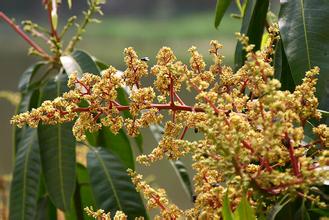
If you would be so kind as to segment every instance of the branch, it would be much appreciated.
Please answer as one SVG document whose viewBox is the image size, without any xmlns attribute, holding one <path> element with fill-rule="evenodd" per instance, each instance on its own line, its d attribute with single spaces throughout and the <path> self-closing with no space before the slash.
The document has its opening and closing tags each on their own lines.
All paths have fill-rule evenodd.
<svg viewBox="0 0 329 220">
<path fill-rule="evenodd" d="M 54 26 L 52 17 L 51 12 L 53 8 L 51 4 L 51 1 L 48 1 L 47 4 L 48 19 L 51 29 L 51 35 L 55 38 L 57 42 L 60 42 L 60 39 Z"/>
<path fill-rule="evenodd" d="M 284 136 L 283 142 L 284 146 L 288 148 L 289 152 L 289 154 L 293 171 L 294 175 L 298 177 L 299 176 L 301 175 L 298 162 L 298 158 L 295 156 L 294 151 L 294 147 L 293 147 L 290 139 L 287 133 L 285 133 L 285 138 Z"/>
<path fill-rule="evenodd" d="M 50 60 L 52 58 L 39 46 L 24 32 L 20 29 L 18 25 L 17 25 L 8 17 L 1 11 L 0 12 L 0 18 L 4 20 L 13 30 L 17 33 L 31 46 L 38 52 L 40 53 L 40 55 L 46 59 Z"/>
</svg>

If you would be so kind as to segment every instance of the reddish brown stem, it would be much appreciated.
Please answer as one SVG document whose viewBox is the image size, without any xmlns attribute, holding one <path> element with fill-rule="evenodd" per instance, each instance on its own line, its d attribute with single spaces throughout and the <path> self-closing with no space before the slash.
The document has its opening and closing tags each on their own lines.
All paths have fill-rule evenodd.
<svg viewBox="0 0 329 220">
<path fill-rule="evenodd" d="M 172 106 L 176 105 L 174 103 L 174 85 L 172 77 L 170 75 L 170 105 Z"/>
<path fill-rule="evenodd" d="M 253 154 L 254 152 L 254 150 L 251 145 L 250 142 L 249 142 L 245 140 L 242 141 L 243 146 L 247 149 Z"/>
<path fill-rule="evenodd" d="M 240 93 L 243 94 L 244 93 L 247 86 L 248 80 L 249 79 L 246 79 L 243 84 L 240 90 Z"/>
<path fill-rule="evenodd" d="M 77 83 L 83 87 L 86 91 L 85 95 L 86 94 L 90 94 L 90 87 L 84 84 L 84 83 L 77 79 L 76 82 Z"/>
<path fill-rule="evenodd" d="M 263 158 L 263 163 L 267 171 L 270 172 L 272 171 L 272 167 L 270 166 L 269 161 L 266 157 L 264 160 Z"/>
<path fill-rule="evenodd" d="M 204 98 L 213 109 L 217 115 L 219 113 L 219 109 L 215 106 L 213 102 L 206 97 L 204 97 Z M 199 93 L 203 92 L 193 83 L 191 81 L 190 83 L 195 90 Z"/>
<path fill-rule="evenodd" d="M 158 197 L 159 196 L 152 195 L 152 197 L 156 203 L 162 210 L 166 210 L 166 208 L 160 201 Z"/>
<path fill-rule="evenodd" d="M 185 104 L 181 98 L 180 98 L 176 92 L 174 94 L 175 97 L 181 105 L 185 105 Z"/>
<path fill-rule="evenodd" d="M 169 104 L 151 104 L 149 108 L 156 108 L 160 110 L 169 109 L 169 110 L 178 111 L 191 111 L 200 112 L 204 112 L 204 110 L 200 108 L 195 108 L 191 106 L 178 105 L 172 106 Z M 129 110 L 129 106 L 118 106 L 117 109 L 120 110 Z"/>
<path fill-rule="evenodd" d="M 173 110 L 172 117 L 172 122 L 175 123 L 176 119 L 176 112 L 177 111 Z"/>
<path fill-rule="evenodd" d="M 4 20 L 13 30 L 17 33 L 32 47 L 38 52 L 45 58 L 49 60 L 52 58 L 39 46 L 24 32 L 8 17 L 2 12 L 0 10 L 0 18 Z"/>
<path fill-rule="evenodd" d="M 151 195 L 157 205 L 164 211 L 168 210 L 167 209 L 161 202 L 159 198 L 159 196 L 155 195 Z M 172 217 L 171 215 L 170 219 L 173 220 L 177 219 L 175 218 L 177 217 Z"/>
<path fill-rule="evenodd" d="M 52 6 L 51 1 L 47 1 L 47 5 L 48 19 L 50 26 L 51 30 L 51 34 L 56 40 L 58 43 L 60 40 L 60 39 L 56 30 L 52 21 L 51 13 L 52 9 Z"/>
<path fill-rule="evenodd" d="M 90 108 L 79 107 L 73 110 L 75 112 L 86 112 L 90 111 Z M 63 114 L 67 113 L 68 112 L 63 112 Z"/>
<path fill-rule="evenodd" d="M 156 108 L 160 110 L 169 109 L 167 110 L 184 111 L 191 111 L 200 112 L 204 112 L 204 110 L 200 108 L 195 108 L 191 106 L 181 105 L 170 106 L 170 104 L 152 104 L 146 109 Z M 129 106 L 121 105 L 116 102 L 115 101 L 116 109 L 119 109 L 117 110 L 122 111 L 129 110 Z M 90 108 L 86 107 L 78 107 L 80 108 L 76 108 L 72 111 L 77 112 L 86 112 L 90 111 Z M 66 114 L 69 112 L 62 111 L 61 114 Z M 103 107 L 106 108 L 108 107 Z"/>
<path fill-rule="evenodd" d="M 170 106 L 175 107 L 174 98 L 174 84 L 172 76 L 170 74 Z M 172 122 L 176 123 L 175 122 L 176 117 L 176 112 L 174 108 L 172 111 L 173 111 L 172 116 Z"/>
<path fill-rule="evenodd" d="M 260 157 L 258 157 L 258 159 L 260 162 L 261 168 L 260 167 L 259 171 L 257 175 L 260 175 L 261 169 L 263 166 L 265 167 L 268 172 L 270 172 L 274 169 L 270 166 L 269 161 L 267 158 L 264 159 Z M 255 151 L 252 147 L 250 143 L 250 142 L 246 141 L 248 140 L 243 140 L 242 143 L 243 147 L 247 149 L 252 153 L 250 154 L 254 154 L 255 152 Z"/>
<path fill-rule="evenodd" d="M 183 139 L 188 129 L 188 127 L 186 126 L 183 131 L 180 137 L 181 141 Z"/>
<path fill-rule="evenodd" d="M 287 148 L 288 148 L 289 152 L 289 154 L 292 166 L 293 172 L 295 176 L 300 176 L 300 172 L 298 163 L 298 159 L 295 155 L 294 152 L 294 148 L 291 143 L 291 141 L 287 133 L 286 132 L 285 137 L 284 143 Z"/>
<path fill-rule="evenodd" d="M 103 113 L 101 110 L 94 118 L 95 123 L 98 119 Z"/>
<path fill-rule="evenodd" d="M 261 116 L 263 120 L 264 122 L 265 120 L 264 108 L 262 102 L 259 102 L 259 104 Z"/>
</svg>

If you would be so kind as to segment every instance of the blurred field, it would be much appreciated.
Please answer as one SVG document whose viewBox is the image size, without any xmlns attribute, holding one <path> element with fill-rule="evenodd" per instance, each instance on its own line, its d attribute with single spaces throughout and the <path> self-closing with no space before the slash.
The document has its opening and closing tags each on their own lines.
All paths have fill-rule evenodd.
<svg viewBox="0 0 329 220">
<path fill-rule="evenodd" d="M 229 17 L 225 17 L 220 29 L 216 30 L 213 25 L 213 11 L 208 13 L 196 14 L 164 20 L 151 20 L 127 18 L 109 18 L 105 20 L 100 24 L 91 26 L 87 33 L 84 41 L 79 46 L 92 52 L 98 57 L 102 59 L 107 63 L 113 64 L 122 68 L 122 52 L 125 47 L 132 46 L 138 51 L 141 56 L 147 56 L 154 58 L 158 50 L 163 46 L 168 46 L 172 47 L 178 58 L 188 62 L 189 55 L 187 49 L 193 45 L 197 46 L 205 56 L 206 60 L 210 61 L 208 54 L 208 45 L 210 40 L 214 39 L 218 40 L 224 44 L 223 54 L 227 57 L 226 62 L 232 63 L 235 44 L 235 40 L 234 33 L 239 31 L 240 21 Z M 151 64 L 155 61 L 151 59 Z"/>
</svg>

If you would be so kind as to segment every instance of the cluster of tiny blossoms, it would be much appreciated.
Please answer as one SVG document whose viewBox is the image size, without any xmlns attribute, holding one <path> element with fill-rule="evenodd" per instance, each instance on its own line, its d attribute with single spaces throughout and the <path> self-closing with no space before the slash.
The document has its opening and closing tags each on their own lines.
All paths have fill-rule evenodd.
<svg viewBox="0 0 329 220">
<path fill-rule="evenodd" d="M 127 220 L 128 218 L 127 214 L 126 216 L 122 211 L 117 211 L 113 217 L 112 219 L 111 216 L 111 212 L 105 213 L 105 211 L 101 209 L 94 211 L 93 207 L 86 207 L 84 209 L 88 216 L 92 217 L 98 220 Z M 145 218 L 143 218 L 135 218 L 135 220 L 141 220 Z"/>
<path fill-rule="evenodd" d="M 132 48 L 125 49 L 125 60 L 127 67 L 122 77 L 118 75 L 116 69 L 111 66 L 99 76 L 88 73 L 79 78 L 75 74 L 71 75 L 68 84 L 71 90 L 52 101 L 46 101 L 40 107 L 13 117 L 12 122 L 19 126 L 28 125 L 35 128 L 39 123 L 50 124 L 64 123 L 76 119 L 73 131 L 77 140 L 85 140 L 85 131 L 94 132 L 107 125 L 115 134 L 124 126 L 128 134 L 133 136 L 138 134 L 140 128 L 164 123 L 164 133 L 159 145 L 149 154 L 137 156 L 137 160 L 145 166 L 165 157 L 174 160 L 189 153 L 193 158 L 195 203 L 193 208 L 185 211 L 170 203 L 163 189 L 153 189 L 141 180 L 141 176 L 132 171 L 128 171 L 137 189 L 145 195 L 149 208 L 159 207 L 161 217 L 167 219 L 176 219 L 183 216 L 194 218 L 204 216 L 208 219 L 218 219 L 222 209 L 223 199 L 228 194 L 232 209 L 236 208 L 243 194 L 247 194 L 250 203 L 260 212 L 264 212 L 283 196 L 289 194 L 292 198 L 303 197 L 321 206 L 325 206 L 318 196 L 313 195 L 311 189 L 323 184 L 329 177 L 329 172 L 325 167 L 329 165 L 329 129 L 327 125 L 322 124 L 312 128 L 316 139 L 310 142 L 305 142 L 306 126 L 310 126 L 308 119 L 319 119 L 322 115 L 317 111 L 318 101 L 314 94 L 319 68 L 315 67 L 307 72 L 301 85 L 297 85 L 294 92 L 280 91 L 280 82 L 273 77 L 275 71 L 271 65 L 274 45 L 278 38 L 277 27 L 270 27 L 268 43 L 262 50 L 254 52 L 253 45 L 248 45 L 248 38 L 242 34 L 238 36 L 247 53 L 245 65 L 235 72 L 229 67 L 222 64 L 222 56 L 218 51 L 223 47 L 216 41 L 211 41 L 209 51 L 215 61 L 208 69 L 202 56 L 195 47 L 190 48 L 191 57 L 189 66 L 177 60 L 172 50 L 167 47 L 161 48 L 157 56 L 157 63 L 149 70 L 155 76 L 154 87 L 142 87 L 140 79 L 148 74 L 148 66 L 146 61 L 140 58 Z M 183 86 L 197 93 L 194 106 L 186 105 L 179 94 Z M 117 89 L 124 86 L 130 87 L 129 105 L 123 105 L 117 101 Z M 195 141 L 184 140 L 186 132 L 192 128 L 203 133 L 202 139 Z M 164 122 L 162 113 L 167 110 L 172 120 Z M 121 115 L 121 111 L 129 111 L 133 117 L 124 119 Z M 94 217 L 99 214 L 89 211 Z"/>
</svg>

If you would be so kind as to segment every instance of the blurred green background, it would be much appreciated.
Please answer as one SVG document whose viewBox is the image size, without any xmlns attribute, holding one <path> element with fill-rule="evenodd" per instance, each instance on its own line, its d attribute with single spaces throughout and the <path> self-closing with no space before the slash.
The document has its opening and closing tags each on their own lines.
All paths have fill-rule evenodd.
<svg viewBox="0 0 329 220">
<path fill-rule="evenodd" d="M 133 46 L 141 57 L 146 56 L 150 57 L 150 65 L 154 64 L 157 51 L 163 46 L 172 47 L 178 58 L 185 62 L 189 60 L 187 49 L 194 44 L 204 56 L 208 64 L 212 61 L 208 53 L 209 40 L 216 39 L 225 45 L 222 52 L 225 57 L 225 64 L 232 64 L 236 41 L 234 34 L 240 27 L 240 20 L 232 18 L 228 15 L 224 18 L 218 30 L 214 28 L 214 14 L 216 1 L 186 0 L 109 0 L 104 7 L 104 16 L 100 18 L 103 23 L 89 26 L 83 40 L 78 46 L 104 62 L 124 70 L 123 55 L 123 48 Z M 2 77 L 0 81 L 0 91 L 4 90 L 17 91 L 17 84 L 21 74 L 36 58 L 27 56 L 28 45 L 4 22 L 0 20 L 0 69 Z M 192 204 L 185 193 L 180 187 L 168 162 L 164 161 L 156 163 L 149 168 L 139 168 L 146 176 L 155 178 L 156 184 L 169 190 L 169 197 L 183 209 L 187 208 Z M 0 174 L 10 173 L 12 168 L 12 128 L 8 122 L 16 109 L 7 101 L 0 99 Z M 41 1 L 0 0 L 0 9 L 10 17 L 15 17 L 18 24 L 23 20 L 28 19 L 48 27 L 46 21 L 46 14 L 41 5 Z M 66 0 L 63 2 L 59 12 L 61 24 L 70 16 L 76 13 L 81 19 L 81 9 L 87 8 L 85 2 L 73 0 L 73 10 L 67 10 Z M 149 132 L 144 130 L 144 150 L 149 153 L 156 144 Z M 236 12 L 233 4 L 229 11 Z M 190 158 L 184 158 L 188 163 Z"/>
</svg>

